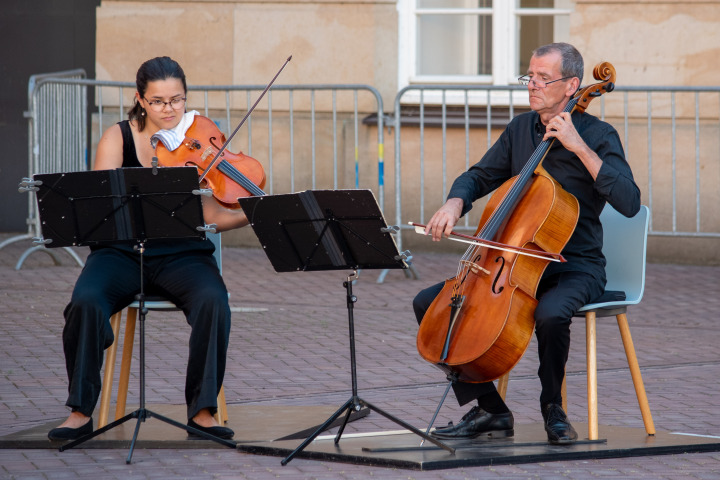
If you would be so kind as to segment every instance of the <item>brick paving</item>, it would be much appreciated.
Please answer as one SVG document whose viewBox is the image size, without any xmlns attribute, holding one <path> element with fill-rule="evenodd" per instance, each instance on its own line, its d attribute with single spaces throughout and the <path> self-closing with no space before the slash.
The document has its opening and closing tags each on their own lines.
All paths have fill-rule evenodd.
<svg viewBox="0 0 720 480">
<path fill-rule="evenodd" d="M 342 284 L 348 272 L 276 273 L 261 250 L 226 247 L 223 251 L 224 275 L 235 311 L 225 385 L 229 405 L 324 405 L 337 408 L 349 397 L 350 383 L 345 292 Z M 113 478 L 273 479 L 278 478 L 331 479 L 432 479 L 509 478 L 720 479 L 720 452 L 463 468 L 426 472 L 335 463 L 297 458 L 283 468 L 278 457 L 252 455 L 225 449 L 190 450 L 136 449 L 131 466 L 124 463 L 128 450 L 75 449 L 61 453 L 53 449 L 0 449 L 0 478 L 24 479 Z M 649 264 L 643 303 L 631 308 L 628 315 L 657 430 L 720 436 L 720 403 L 717 399 L 720 337 L 720 267 Z M 19 257 L 31 245 L 25 240 L 0 249 L 0 437 L 66 417 L 66 380 L 61 342 L 62 312 L 80 269 L 60 250 L 60 267 L 41 251 L 29 256 L 21 270 L 13 269 Z M 379 271 L 363 271 L 354 289 L 357 349 L 358 387 L 361 397 L 412 424 L 423 427 L 430 418 L 444 388 L 442 375 L 418 357 L 415 347 L 416 326 L 409 303 L 419 289 L 454 272 L 457 255 L 413 252 L 419 280 L 408 279 L 399 271 L 391 271 L 382 285 L 375 282 Z M 188 330 L 180 314 L 170 314 L 168 321 L 147 323 L 147 403 L 182 404 Z M 612 319 L 598 320 L 599 411 L 601 425 L 643 428 L 617 327 Z M 512 374 L 507 401 L 519 425 L 540 421 L 535 341 Z M 568 378 L 570 419 L 586 421 L 584 323 L 579 318 L 573 326 Z M 349 426 L 347 432 L 399 428 L 379 415 L 373 414 Z M 449 398 L 436 422 L 457 421 L 464 411 Z M 138 397 L 136 371 L 130 382 L 129 403 Z"/>
</svg>

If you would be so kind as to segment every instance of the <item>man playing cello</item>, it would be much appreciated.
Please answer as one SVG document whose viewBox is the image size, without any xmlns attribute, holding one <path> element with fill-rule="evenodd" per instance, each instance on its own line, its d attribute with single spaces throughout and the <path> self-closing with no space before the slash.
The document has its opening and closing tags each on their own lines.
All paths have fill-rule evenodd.
<svg viewBox="0 0 720 480">
<path fill-rule="evenodd" d="M 490 193 L 521 170 L 541 141 L 556 139 L 543 161 L 543 167 L 565 190 L 575 196 L 579 204 L 579 216 L 576 228 L 562 252 L 567 262 L 550 264 L 542 275 L 536 295 L 538 301 L 534 316 L 540 364 L 538 373 L 541 383 L 540 406 L 549 443 L 566 444 L 576 441 L 577 435 L 561 406 L 561 389 L 569 351 L 571 319 L 578 309 L 602 295 L 606 281 L 602 248 L 602 226 L 598 217 L 607 202 L 622 214 L 631 217 L 640 210 L 640 193 L 625 157 L 619 136 L 612 126 L 583 111 L 570 114 L 563 111 L 580 87 L 584 69 L 583 58 L 574 46 L 564 43 L 554 43 L 537 48 L 532 54 L 527 74 L 519 78 L 520 83 L 527 86 L 531 111 L 517 116 L 510 122 L 498 140 L 479 161 L 454 181 L 446 202 L 431 218 L 424 231 L 436 241 L 449 236 L 460 217 L 470 210 L 474 201 Z M 477 404 L 457 424 L 434 430 L 432 435 L 445 439 L 513 436 L 514 418 L 492 382 L 474 383 L 455 381 L 452 387 L 461 406 L 476 400 Z M 443 286 L 442 282 L 419 292 L 412 303 L 419 324 Z"/>
</svg>

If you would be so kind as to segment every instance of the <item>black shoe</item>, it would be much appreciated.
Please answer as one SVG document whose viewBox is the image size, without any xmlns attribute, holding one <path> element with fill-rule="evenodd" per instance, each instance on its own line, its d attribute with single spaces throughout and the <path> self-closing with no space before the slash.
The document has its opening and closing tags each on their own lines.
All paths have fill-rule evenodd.
<svg viewBox="0 0 720 480">
<path fill-rule="evenodd" d="M 484 410 L 478 406 L 475 406 L 464 416 L 458 425 L 452 425 L 452 423 L 446 427 L 437 429 L 431 432 L 432 436 L 445 439 L 453 439 L 474 438 L 483 435 L 494 438 L 512 437 L 514 434 L 514 419 L 512 413 L 508 412 L 499 414 L 492 414 Z"/>
<path fill-rule="evenodd" d="M 93 432 L 93 421 L 91 417 L 88 422 L 80 427 L 76 428 L 63 427 L 61 428 L 54 428 L 48 432 L 48 437 L 50 440 L 57 441 L 73 440 L 89 434 Z"/>
<path fill-rule="evenodd" d="M 572 426 L 569 422 L 565 413 L 560 405 L 551 403 L 541 407 L 549 443 L 557 445 L 564 445 L 574 443 L 578 435 Z"/>
<path fill-rule="evenodd" d="M 234 431 L 227 427 L 220 426 L 204 427 L 198 424 L 194 420 L 190 419 L 187 424 L 188 426 L 222 439 L 231 439 L 234 435 Z M 200 435 L 196 434 L 192 432 L 188 432 L 188 435 L 196 437 L 205 438 Z"/>
</svg>

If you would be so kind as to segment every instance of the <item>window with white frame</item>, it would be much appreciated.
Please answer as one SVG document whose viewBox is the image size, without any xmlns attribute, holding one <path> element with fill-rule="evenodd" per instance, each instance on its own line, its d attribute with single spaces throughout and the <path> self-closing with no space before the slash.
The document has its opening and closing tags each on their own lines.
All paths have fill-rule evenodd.
<svg viewBox="0 0 720 480">
<path fill-rule="evenodd" d="M 574 4 L 573 0 L 399 0 L 399 87 L 414 84 L 471 84 L 504 85 L 515 84 L 518 76 L 526 72 L 531 51 L 540 45 L 560 41 L 567 41 L 569 37 L 569 15 Z"/>
</svg>

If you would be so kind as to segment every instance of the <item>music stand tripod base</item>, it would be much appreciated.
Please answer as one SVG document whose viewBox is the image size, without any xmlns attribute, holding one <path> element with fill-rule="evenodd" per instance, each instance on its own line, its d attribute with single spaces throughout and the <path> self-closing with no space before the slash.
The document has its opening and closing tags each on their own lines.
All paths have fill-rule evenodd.
<svg viewBox="0 0 720 480">
<path fill-rule="evenodd" d="M 405 255 L 399 253 L 372 192 L 368 190 L 309 190 L 300 193 L 238 199 L 275 270 L 279 272 L 337 270 L 354 270 L 344 282 L 348 315 L 350 359 L 352 390 L 351 397 L 310 436 L 280 462 L 284 466 L 345 412 L 345 417 L 335 438 L 338 444 L 352 412 L 366 407 L 453 454 L 456 450 L 364 400 L 358 396 L 357 385 L 353 307 L 357 300 L 352 291 L 352 283 L 359 269 L 408 268 Z"/>
<path fill-rule="evenodd" d="M 319 435 L 331 425 L 342 413 L 347 412 L 334 440 L 335 444 L 338 444 L 352 412 L 357 411 L 364 407 L 376 412 L 408 430 L 453 454 L 455 453 L 455 449 L 443 443 L 424 432 L 368 402 L 358 396 L 356 371 L 353 310 L 353 306 L 357 299 L 352 292 L 352 284 L 353 276 L 357 277 L 357 272 L 353 272 L 344 283 L 347 293 L 351 365 L 352 393 L 351 397 L 311 435 L 300 444 L 297 448 L 280 462 L 284 466 L 303 450 Z"/>
<path fill-rule="evenodd" d="M 84 246 L 99 246 L 117 244 L 134 244 L 140 259 L 140 293 L 135 297 L 139 302 L 139 362 L 140 404 L 137 410 L 93 432 L 60 447 L 60 452 L 75 447 L 133 418 L 137 421 L 126 462 L 130 464 L 141 423 L 153 417 L 174 426 L 235 449 L 236 444 L 150 411 L 145 406 L 145 322 L 146 312 L 143 279 L 144 254 L 146 243 L 164 239 L 204 238 L 206 229 L 202 212 L 197 169 L 192 167 L 158 168 L 122 168 L 107 170 L 34 175 L 34 179 L 40 181 L 37 196 L 39 214 L 42 220 L 42 233 L 47 247 Z"/>
</svg>

